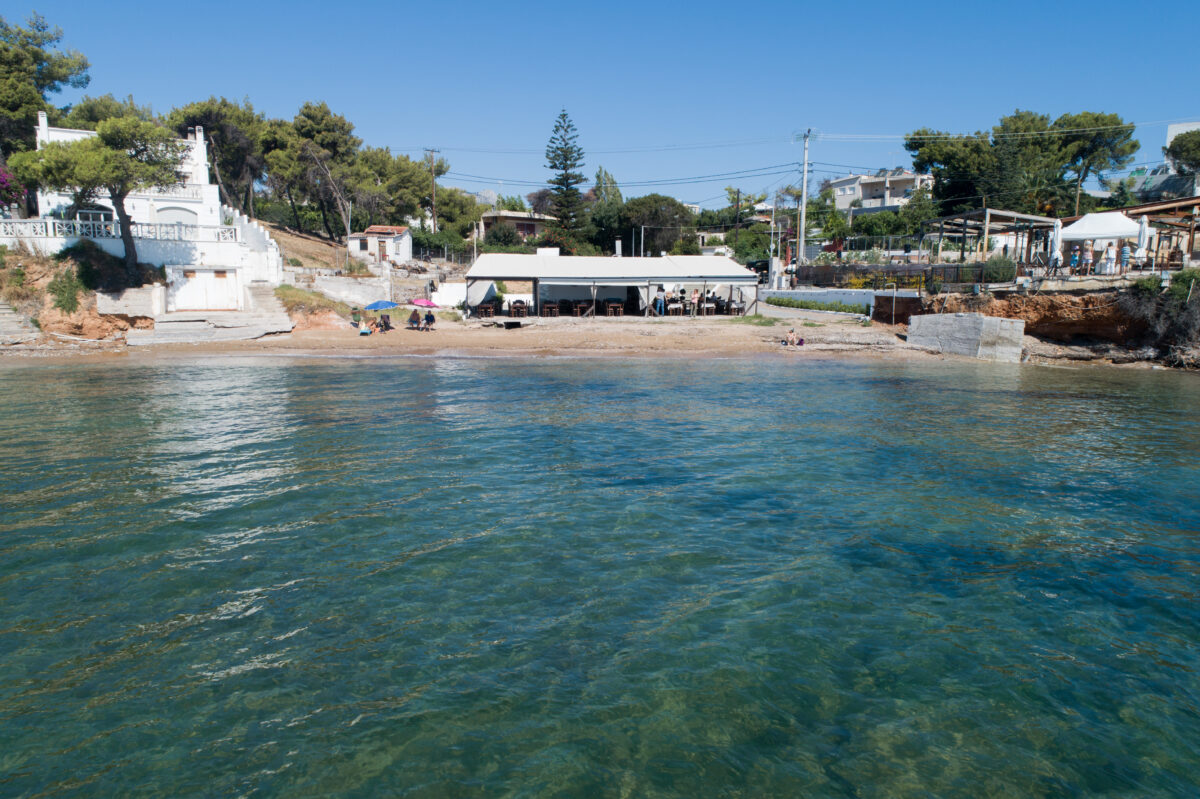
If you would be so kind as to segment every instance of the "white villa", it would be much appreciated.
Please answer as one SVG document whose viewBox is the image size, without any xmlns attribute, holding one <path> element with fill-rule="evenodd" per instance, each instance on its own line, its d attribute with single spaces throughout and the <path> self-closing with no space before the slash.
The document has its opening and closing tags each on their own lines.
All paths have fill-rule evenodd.
<svg viewBox="0 0 1200 799">
<path fill-rule="evenodd" d="M 186 175 L 183 183 L 166 189 L 132 194 L 127 200 L 139 261 L 165 267 L 167 282 L 163 303 L 165 311 L 244 310 L 254 305 L 250 292 L 252 287 L 278 286 L 283 280 L 281 252 L 264 227 L 235 210 L 220 204 L 218 187 L 209 182 L 206 145 L 202 128 L 195 128 L 185 138 L 189 146 L 181 171 Z M 0 219 L 0 244 L 20 245 L 49 256 L 83 239 L 91 239 L 107 253 L 120 257 L 124 254 L 120 228 L 108 197 L 98 197 L 92 205 L 72 211 L 70 194 L 42 191 L 37 196 L 40 217 L 29 219 Z M 36 139 L 39 150 L 50 142 L 68 142 L 96 135 L 91 131 L 50 127 L 45 113 L 39 113 Z"/>
<path fill-rule="evenodd" d="M 829 185 L 833 192 L 836 209 L 844 211 L 852 207 L 856 201 L 861 201 L 858 207 L 868 212 L 895 210 L 908 203 L 919 187 L 931 187 L 933 182 L 932 175 L 920 174 L 900 168 L 890 170 L 882 169 L 871 175 L 853 174 L 832 180 Z"/>
</svg>

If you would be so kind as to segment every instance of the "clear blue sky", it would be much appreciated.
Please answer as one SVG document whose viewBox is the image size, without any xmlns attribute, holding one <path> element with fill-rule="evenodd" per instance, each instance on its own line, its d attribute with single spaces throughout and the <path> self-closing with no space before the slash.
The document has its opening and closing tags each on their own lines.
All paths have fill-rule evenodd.
<svg viewBox="0 0 1200 799">
<path fill-rule="evenodd" d="M 718 207 L 726 183 L 757 192 L 798 180 L 801 149 L 792 137 L 812 127 L 813 181 L 852 167 L 909 166 L 899 135 L 924 125 L 958 133 L 987 128 L 1018 107 L 1055 115 L 1086 110 L 1113 112 L 1138 125 L 1139 162 L 1160 162 L 1167 120 L 1200 119 L 1200 96 L 1194 87 L 1200 4 L 1193 0 L 1136 6 L 1126 2 L 773 2 L 741 3 L 347 2 L 82 3 L 77 0 L 44 0 L 26 8 L 7 3 L 3 16 L 13 22 L 35 9 L 64 30 L 64 43 L 89 56 L 93 81 L 83 93 L 129 95 L 160 112 L 211 95 L 250 99 L 266 115 L 291 118 L 305 100 L 322 100 L 352 121 L 364 142 L 419 157 L 423 147 L 439 147 L 454 173 L 484 176 L 488 181 L 447 176 L 444 184 L 525 194 L 532 188 L 512 181 L 545 181 L 543 150 L 559 108 L 567 108 L 578 129 L 589 179 L 600 164 L 615 175 L 628 197 L 654 191 Z M 650 186 L 633 184 L 783 165 L 793 174 Z M 841 140 L 834 134 L 897 134 L 893 139 Z"/>
</svg>

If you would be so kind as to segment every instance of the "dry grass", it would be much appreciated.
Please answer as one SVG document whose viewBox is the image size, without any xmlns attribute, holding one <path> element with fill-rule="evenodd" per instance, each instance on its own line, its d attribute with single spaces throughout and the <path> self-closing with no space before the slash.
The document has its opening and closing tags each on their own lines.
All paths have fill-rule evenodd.
<svg viewBox="0 0 1200 799">
<path fill-rule="evenodd" d="M 322 311 L 332 311 L 343 317 L 348 319 L 352 311 L 351 306 L 318 293 L 286 285 L 276 287 L 275 294 L 289 314 L 303 312 L 310 313 Z"/>
<path fill-rule="evenodd" d="M 345 247 L 315 235 L 298 233 L 274 224 L 263 222 L 272 237 L 280 247 L 286 264 L 292 258 L 299 260 L 303 268 L 316 268 L 336 270 L 346 270 L 347 252 Z"/>
</svg>

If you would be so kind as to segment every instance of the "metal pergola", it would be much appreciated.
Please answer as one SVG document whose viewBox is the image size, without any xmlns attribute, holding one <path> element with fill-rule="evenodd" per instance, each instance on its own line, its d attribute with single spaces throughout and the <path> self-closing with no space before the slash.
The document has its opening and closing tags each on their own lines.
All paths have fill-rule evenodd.
<svg viewBox="0 0 1200 799">
<path fill-rule="evenodd" d="M 972 253 L 985 251 L 988 238 L 992 235 L 1016 234 L 1017 238 L 1016 254 L 1024 256 L 1019 259 L 1026 263 L 1031 261 L 1036 242 L 1039 249 L 1044 245 L 1055 222 L 1054 218 L 990 208 L 981 208 L 932 219 L 922 223 L 922 238 L 936 230 L 939 236 L 938 259 L 941 259 L 945 235 L 961 237 L 961 250 L 965 253 L 967 239 L 975 238 Z"/>
</svg>

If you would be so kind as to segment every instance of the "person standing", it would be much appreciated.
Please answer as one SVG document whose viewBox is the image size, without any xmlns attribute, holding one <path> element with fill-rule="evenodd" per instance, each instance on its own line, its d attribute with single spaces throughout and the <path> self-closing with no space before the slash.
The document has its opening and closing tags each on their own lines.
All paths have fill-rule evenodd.
<svg viewBox="0 0 1200 799">
<path fill-rule="evenodd" d="M 1086 275 L 1092 273 L 1094 256 L 1093 246 L 1091 240 L 1084 243 L 1083 256 L 1083 273 Z"/>
<path fill-rule="evenodd" d="M 691 295 L 691 316 L 696 318 L 699 301 L 699 291 L 697 288 L 693 288 Z"/>
<path fill-rule="evenodd" d="M 1077 274 L 1080 260 L 1080 254 L 1079 247 L 1077 244 L 1072 247 L 1070 262 L 1070 270 L 1072 274 Z"/>
<path fill-rule="evenodd" d="M 1103 273 L 1107 275 L 1115 274 L 1116 270 L 1116 250 L 1114 244 L 1110 241 L 1105 247 L 1103 259 L 1104 261 Z"/>
<path fill-rule="evenodd" d="M 665 291 L 663 286 L 659 284 L 655 296 L 655 307 L 656 315 L 661 316 L 665 316 Z"/>
<path fill-rule="evenodd" d="M 1120 252 L 1120 256 L 1121 272 L 1124 273 L 1128 271 L 1130 260 L 1132 255 L 1132 251 L 1128 240 L 1123 240 Z"/>
</svg>

